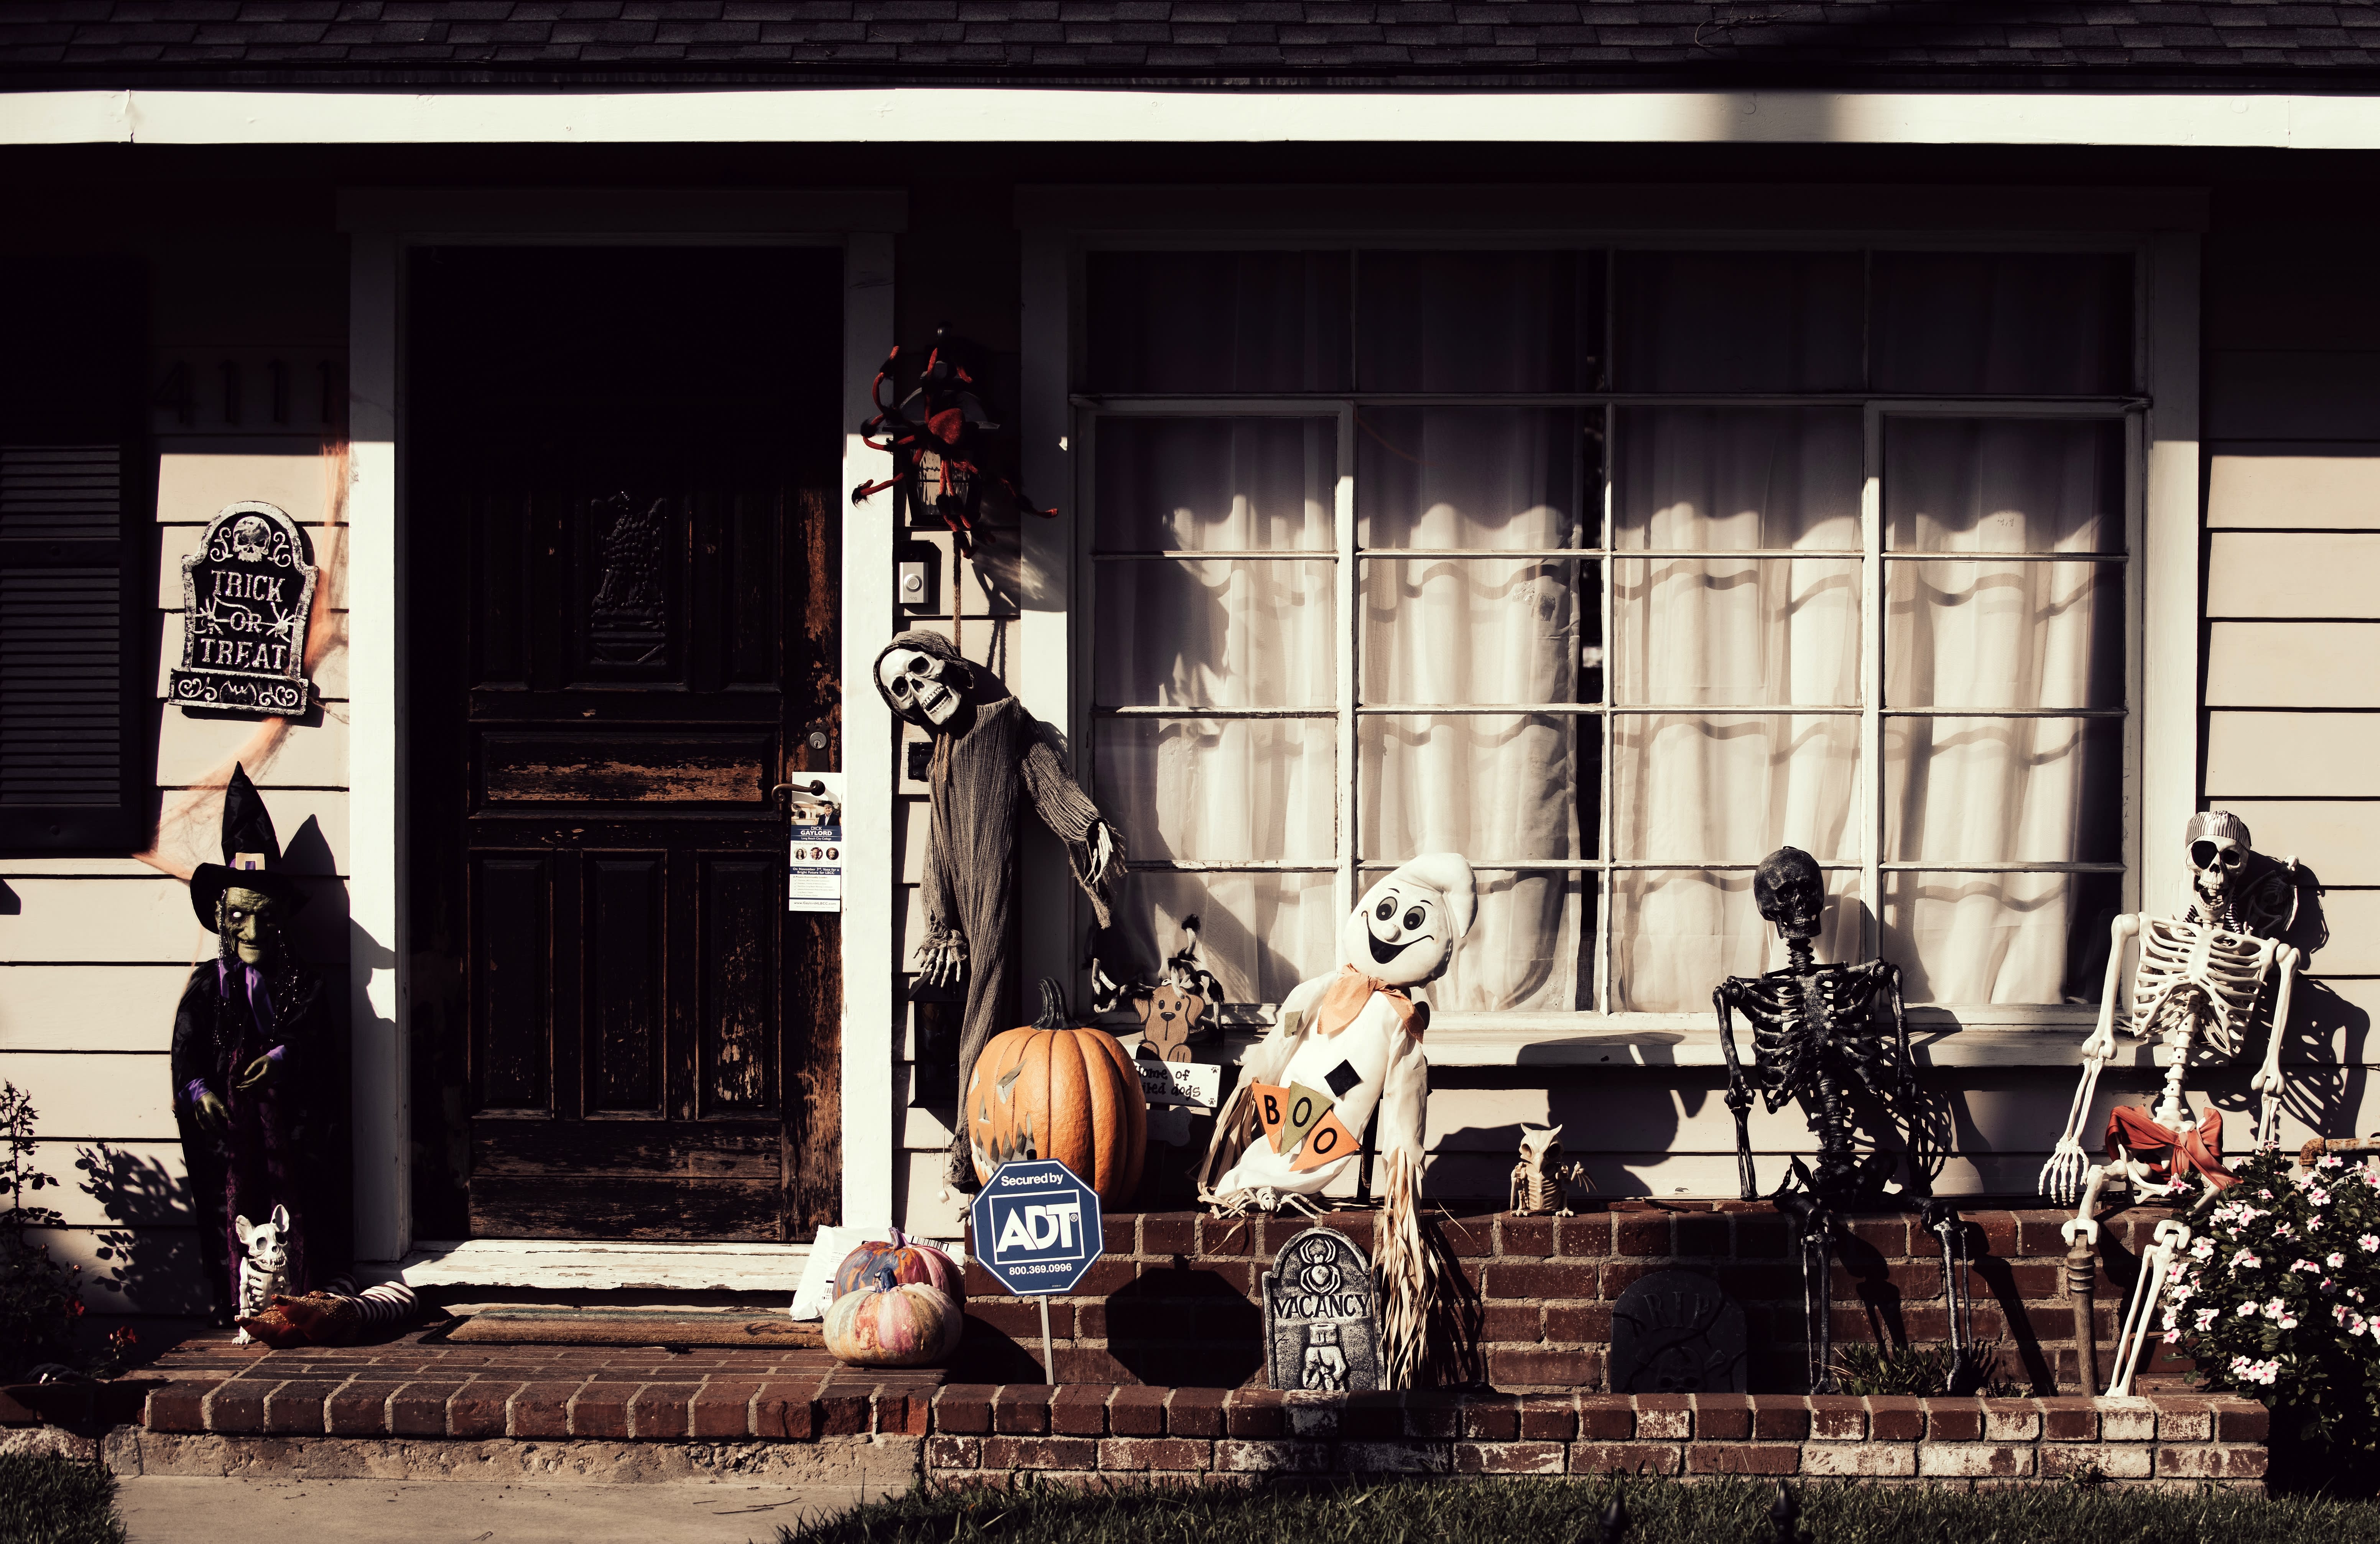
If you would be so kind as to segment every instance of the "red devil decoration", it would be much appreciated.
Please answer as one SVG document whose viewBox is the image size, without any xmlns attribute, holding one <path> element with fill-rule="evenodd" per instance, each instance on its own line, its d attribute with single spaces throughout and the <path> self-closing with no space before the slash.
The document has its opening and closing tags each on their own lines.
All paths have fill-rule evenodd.
<svg viewBox="0 0 2380 1544">
<path fill-rule="evenodd" d="M 892 456 L 895 468 L 890 478 L 862 484 L 851 492 L 854 505 L 886 489 L 899 489 L 913 512 L 912 524 L 924 525 L 929 513 L 953 531 L 960 554 L 973 555 L 973 522 L 987 481 L 1001 487 L 1023 508 L 1050 518 L 1056 511 L 1037 507 L 1013 480 L 987 466 L 1000 425 L 990 419 L 971 375 L 950 356 L 955 341 L 942 326 L 916 387 L 896 406 L 887 400 L 900 350 L 896 345 L 878 371 L 870 394 L 879 411 L 860 427 L 868 445 Z"/>
</svg>

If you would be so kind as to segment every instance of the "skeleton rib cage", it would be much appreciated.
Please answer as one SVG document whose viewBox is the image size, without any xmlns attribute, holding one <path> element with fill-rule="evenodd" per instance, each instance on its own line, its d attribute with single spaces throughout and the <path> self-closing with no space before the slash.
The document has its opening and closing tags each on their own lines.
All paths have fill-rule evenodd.
<svg viewBox="0 0 2380 1544">
<path fill-rule="evenodd" d="M 2143 917 L 2132 992 L 2133 1010 L 2128 1031 L 2140 1039 L 2161 1036 L 2177 1044 L 2188 1034 L 2220 1062 L 2234 1062 L 2246 1053 L 2248 1038 L 2277 947 L 2274 940 L 2245 935 L 2194 919 Z"/>
<path fill-rule="evenodd" d="M 1821 967 L 1805 976 L 1784 970 L 1729 980 L 1732 1003 L 1752 1024 L 1755 1071 L 1766 1107 L 1772 1114 L 1791 1100 L 1818 1097 L 1821 1062 L 1829 1048 L 1840 1053 L 1868 1087 L 1889 1100 L 1901 1081 L 1899 1041 L 1893 1025 L 1878 1021 L 1876 1011 L 1888 982 L 1887 970 L 1876 961 L 1863 965 Z"/>
</svg>

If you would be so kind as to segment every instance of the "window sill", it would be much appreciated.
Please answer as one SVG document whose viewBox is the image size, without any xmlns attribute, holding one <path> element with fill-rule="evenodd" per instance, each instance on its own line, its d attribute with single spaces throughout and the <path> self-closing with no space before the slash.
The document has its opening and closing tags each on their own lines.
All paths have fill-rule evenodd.
<svg viewBox="0 0 2380 1544">
<path fill-rule="evenodd" d="M 1426 1040 L 1430 1064 L 1439 1067 L 1560 1066 L 1722 1067 L 1726 1064 L 1715 1022 L 1710 1015 L 1630 1014 L 1618 1015 L 1451 1014 L 1433 1017 Z M 2052 1008 L 2031 1025 L 2010 1023 L 1994 1014 L 1995 1022 L 1962 1024 L 1942 1010 L 1912 1010 L 1910 1015 L 1912 1056 L 1920 1067 L 2074 1067 L 2094 1021 Z M 2113 1066 L 2154 1067 L 2161 1046 L 2119 1034 Z M 1749 1060 L 1750 1034 L 1739 1025 L 1738 1055 Z"/>
</svg>

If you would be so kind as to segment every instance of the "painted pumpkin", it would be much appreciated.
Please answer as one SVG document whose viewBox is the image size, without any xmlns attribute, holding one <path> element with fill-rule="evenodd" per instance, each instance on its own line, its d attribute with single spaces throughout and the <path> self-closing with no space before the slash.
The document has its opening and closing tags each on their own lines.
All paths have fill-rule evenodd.
<svg viewBox="0 0 2380 1544">
<path fill-rule="evenodd" d="M 867 1367 L 919 1367 L 941 1362 L 956 1350 L 965 1330 L 964 1312 L 957 1299 L 935 1285 L 898 1281 L 892 1262 L 880 1260 L 863 1285 L 837 1297 L 823 1319 L 822 1338 L 825 1347 L 843 1363 Z"/>
<path fill-rule="evenodd" d="M 891 1242 L 866 1241 L 847 1255 L 834 1275 L 832 1296 L 837 1299 L 864 1286 L 879 1263 L 891 1263 L 898 1283 L 920 1283 L 938 1287 L 955 1299 L 964 1300 L 963 1271 L 948 1254 L 931 1246 L 905 1235 L 895 1226 Z"/>
<path fill-rule="evenodd" d="M 975 1063 L 964 1106 L 976 1174 L 985 1184 L 1001 1162 L 1028 1159 L 1056 1160 L 1097 1191 L 1104 1207 L 1128 1203 L 1141 1177 L 1147 1139 L 1148 1105 L 1132 1057 L 1115 1038 L 1093 1027 L 1068 1025 L 1062 994 L 1056 981 L 1042 980 L 1043 1014 L 1034 1025 L 1005 1031 L 986 1045 Z"/>
</svg>

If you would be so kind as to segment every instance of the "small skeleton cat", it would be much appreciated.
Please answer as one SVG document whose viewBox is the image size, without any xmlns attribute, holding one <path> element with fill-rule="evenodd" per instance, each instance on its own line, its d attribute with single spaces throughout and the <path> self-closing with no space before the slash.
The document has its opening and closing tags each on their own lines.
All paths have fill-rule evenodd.
<svg viewBox="0 0 2380 1544">
<path fill-rule="evenodd" d="M 239 1275 L 239 1318 L 251 1318 L 263 1312 L 276 1295 L 287 1293 L 287 1241 L 293 1224 L 285 1207 L 276 1205 L 266 1223 L 251 1223 L 244 1217 L 235 1217 L 235 1231 L 244 1252 Z M 237 1335 L 237 1343 L 249 1343 L 252 1338 L 245 1328 Z"/>
<path fill-rule="evenodd" d="M 1510 1210 L 1522 1215 L 1538 1215 L 1549 1212 L 1563 1217 L 1575 1215 L 1566 1198 L 1569 1185 L 1593 1189 L 1583 1162 L 1561 1163 L 1560 1136 L 1563 1128 L 1559 1125 L 1542 1129 L 1524 1129 L 1521 1143 L 1521 1158 L 1511 1173 Z"/>
</svg>

